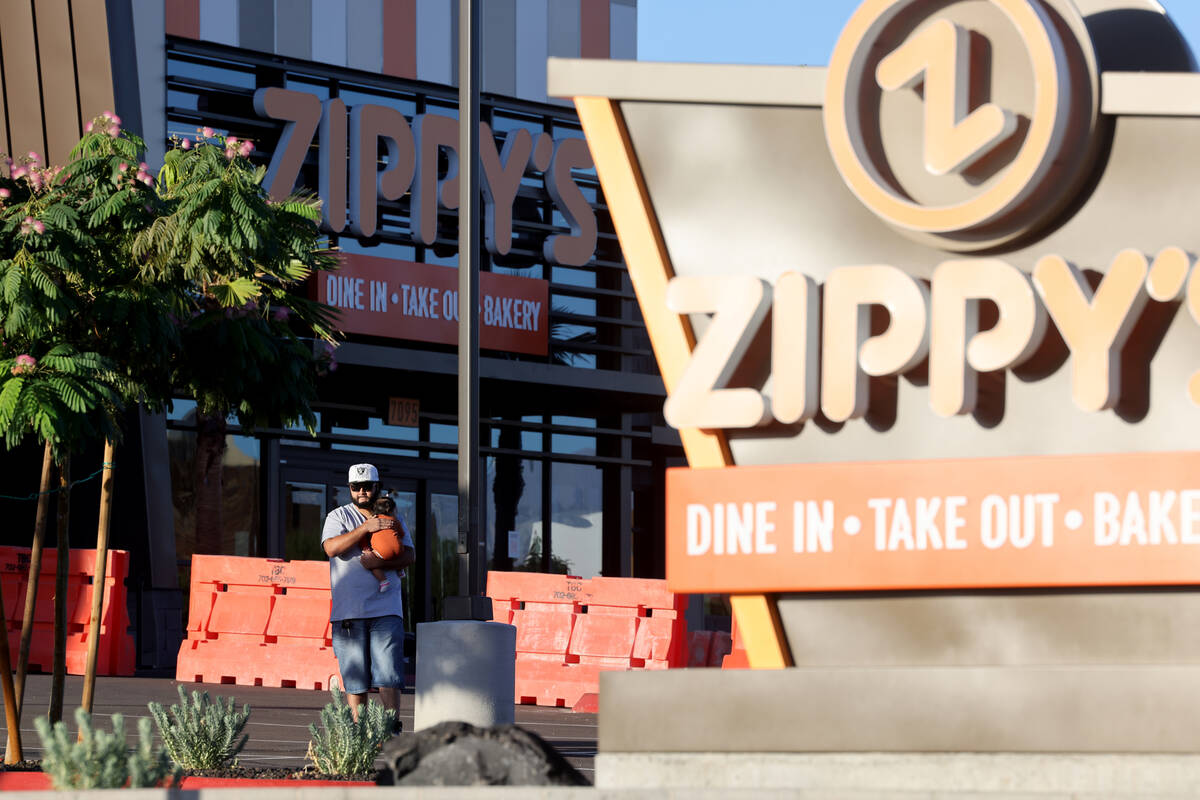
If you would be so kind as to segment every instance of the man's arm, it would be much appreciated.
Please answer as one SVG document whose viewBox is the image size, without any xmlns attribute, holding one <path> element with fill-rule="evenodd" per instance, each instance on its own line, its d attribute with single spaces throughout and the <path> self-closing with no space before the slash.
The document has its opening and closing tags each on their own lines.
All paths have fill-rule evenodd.
<svg viewBox="0 0 1200 800">
<path fill-rule="evenodd" d="M 407 568 L 415 563 L 415 551 L 413 547 L 404 546 L 401 553 L 394 559 L 388 560 L 381 559 L 371 551 L 364 552 L 360 558 L 361 565 L 368 570 L 378 568 L 386 570 L 398 570 Z"/>
<path fill-rule="evenodd" d="M 354 547 L 359 546 L 363 538 L 383 529 L 395 527 L 395 521 L 377 516 L 373 516 L 357 527 L 350 531 L 324 540 L 321 544 L 326 555 L 331 558 L 340 556 Z"/>
</svg>

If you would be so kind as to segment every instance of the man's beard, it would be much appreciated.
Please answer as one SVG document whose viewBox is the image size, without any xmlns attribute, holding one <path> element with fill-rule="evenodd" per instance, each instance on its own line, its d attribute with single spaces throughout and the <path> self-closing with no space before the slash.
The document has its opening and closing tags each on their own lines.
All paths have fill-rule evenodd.
<svg viewBox="0 0 1200 800">
<path fill-rule="evenodd" d="M 363 511 L 368 511 L 372 509 L 376 497 L 376 493 L 373 493 L 364 501 L 353 500 L 354 505 L 359 509 Z"/>
</svg>

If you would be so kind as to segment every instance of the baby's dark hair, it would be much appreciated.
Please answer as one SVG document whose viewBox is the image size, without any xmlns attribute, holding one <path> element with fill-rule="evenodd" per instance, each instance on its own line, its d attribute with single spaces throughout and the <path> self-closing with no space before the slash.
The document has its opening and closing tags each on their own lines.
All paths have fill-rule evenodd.
<svg viewBox="0 0 1200 800">
<path fill-rule="evenodd" d="M 396 505 L 393 499 L 388 496 L 381 496 L 375 501 L 373 510 L 376 515 L 395 516 Z"/>
</svg>

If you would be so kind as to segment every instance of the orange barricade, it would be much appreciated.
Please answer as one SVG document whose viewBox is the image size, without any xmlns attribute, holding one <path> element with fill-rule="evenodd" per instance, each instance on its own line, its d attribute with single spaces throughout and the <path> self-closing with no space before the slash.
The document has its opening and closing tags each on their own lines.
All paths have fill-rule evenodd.
<svg viewBox="0 0 1200 800">
<path fill-rule="evenodd" d="M 728 654 L 724 656 L 720 664 L 723 669 L 744 669 L 749 668 L 748 658 L 742 638 L 736 624 L 736 616 L 732 617 L 731 648 Z"/>
<path fill-rule="evenodd" d="M 669 593 L 663 580 L 595 577 L 589 580 L 571 576 L 516 572 L 488 572 L 488 595 L 492 600 L 495 620 L 517 626 L 515 695 L 518 703 L 572 707 L 585 695 L 598 693 L 599 673 L 605 670 L 658 669 L 687 665 L 686 623 L 683 617 L 687 596 Z"/>
<path fill-rule="evenodd" d="M 721 667 L 726 656 L 731 653 L 732 645 L 732 638 L 731 634 L 723 631 L 715 631 L 714 630 L 707 663 L 711 667 Z"/>
<path fill-rule="evenodd" d="M 330 587 L 327 561 L 286 561 L 238 557 L 195 555 L 192 560 L 187 639 L 181 644 L 175 676 L 178 681 L 328 689 L 333 678 L 340 678 L 332 647 L 330 624 Z"/>
<path fill-rule="evenodd" d="M 732 640 L 731 634 L 723 631 L 714 631 L 702 630 L 689 633 L 689 646 L 688 667 L 721 667 L 725 656 L 730 653 Z"/>
<path fill-rule="evenodd" d="M 127 607 L 126 580 L 129 574 L 129 552 L 121 550 L 109 550 L 105 571 L 96 673 L 103 675 L 134 675 L 136 656 Z M 71 549 L 68 555 L 66 669 L 68 674 L 83 675 L 86 667 L 96 556 L 95 549 Z M 54 603 L 57 557 L 56 549 L 44 549 L 40 567 L 28 666 L 28 672 L 51 672 L 53 668 L 54 630 Z M 30 561 L 30 548 L 0 546 L 0 569 L 10 652 L 14 661 L 17 656 L 24 613 Z"/>
</svg>

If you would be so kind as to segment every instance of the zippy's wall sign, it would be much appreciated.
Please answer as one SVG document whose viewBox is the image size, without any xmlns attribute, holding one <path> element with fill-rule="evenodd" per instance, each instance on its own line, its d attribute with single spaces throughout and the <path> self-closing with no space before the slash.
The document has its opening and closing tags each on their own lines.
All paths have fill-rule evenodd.
<svg viewBox="0 0 1200 800">
<path fill-rule="evenodd" d="M 574 96 L 668 390 L 665 416 L 681 433 L 692 470 L 672 470 L 668 478 L 667 577 L 675 590 L 737 592 L 1197 582 L 1200 572 L 1200 482 L 1194 450 L 1200 450 L 1200 286 L 1199 165 L 1192 152 L 1200 136 L 1200 78 L 1181 38 L 1158 8 L 1138 0 L 1121 37 L 1100 36 L 1113 4 L 1089 0 L 864 0 L 846 25 L 827 69 L 555 63 L 551 89 Z"/>
<path fill-rule="evenodd" d="M 319 194 L 323 202 L 323 228 L 337 234 L 348 226 L 355 235 L 370 237 L 377 231 L 377 199 L 396 200 L 411 192 L 410 220 L 412 238 L 428 246 L 436 241 L 438 208 L 456 209 L 458 204 L 457 173 L 458 120 L 431 112 L 414 116 L 411 121 L 393 107 L 371 104 L 348 105 L 338 97 L 324 101 L 310 93 L 274 87 L 258 89 L 253 102 L 259 116 L 285 121 L 285 127 L 273 154 L 265 181 L 273 197 L 286 197 L 293 189 L 307 153 L 319 131 Z M 592 162 L 585 140 L 566 137 L 555 140 L 543 132 L 535 139 L 522 127 L 507 132 L 502 148 L 497 149 L 490 126 L 481 122 L 480 142 L 485 221 L 485 243 L 491 254 L 506 255 L 512 247 L 513 205 L 527 168 L 542 172 L 545 190 L 570 227 L 570 234 L 551 234 L 543 241 L 542 256 L 550 263 L 579 266 L 590 262 L 598 239 L 595 213 L 572 176 L 572 170 L 591 170 Z M 439 154 L 449 156 L 449 173 L 439 177 Z M 381 142 L 389 157 L 381 169 L 378 155 Z"/>
</svg>

